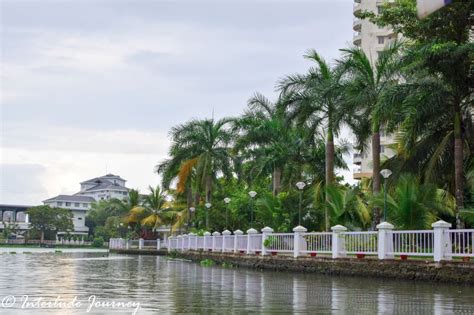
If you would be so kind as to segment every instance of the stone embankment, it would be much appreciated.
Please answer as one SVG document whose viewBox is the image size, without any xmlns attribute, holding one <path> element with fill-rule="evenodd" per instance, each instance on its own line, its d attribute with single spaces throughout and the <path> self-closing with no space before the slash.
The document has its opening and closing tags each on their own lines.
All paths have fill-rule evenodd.
<svg viewBox="0 0 474 315">
<path fill-rule="evenodd" d="M 219 264 L 231 264 L 235 266 L 264 270 L 303 272 L 347 276 L 357 276 L 438 282 L 458 283 L 474 285 L 474 262 L 446 261 L 437 263 L 432 261 L 415 259 L 409 260 L 382 260 L 367 258 L 362 259 L 350 258 L 334 259 L 327 257 L 302 257 L 294 258 L 290 256 L 263 256 L 226 253 L 217 253 L 200 251 L 172 252 L 152 250 L 123 249 L 121 250 L 111 250 L 111 252 L 122 254 L 167 255 L 191 260 L 197 262 L 207 259 L 213 260 Z"/>
</svg>

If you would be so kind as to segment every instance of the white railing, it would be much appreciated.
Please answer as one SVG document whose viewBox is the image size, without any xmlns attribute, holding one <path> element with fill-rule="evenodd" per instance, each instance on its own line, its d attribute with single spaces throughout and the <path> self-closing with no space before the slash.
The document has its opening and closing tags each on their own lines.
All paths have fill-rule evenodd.
<svg viewBox="0 0 474 315">
<path fill-rule="evenodd" d="M 450 257 L 474 257 L 474 230 L 448 230 L 448 244 L 451 248 Z"/>
<path fill-rule="evenodd" d="M 432 257 L 434 261 L 438 261 L 463 258 L 474 257 L 474 229 L 450 230 L 451 225 L 443 221 L 438 221 L 432 225 L 434 230 L 394 231 L 391 224 L 384 222 L 377 226 L 378 231 L 362 231 L 348 232 L 344 226 L 337 225 L 331 228 L 333 232 L 314 232 L 308 233 L 304 227 L 299 226 L 293 229 L 293 233 L 274 233 L 270 227 L 263 228 L 261 233 L 253 229 L 248 230 L 246 234 L 238 230 L 233 233 L 224 230 L 223 234 L 217 232 L 212 233 L 206 232 L 204 236 L 197 236 L 193 234 L 187 234 L 169 238 L 165 241 L 157 240 L 135 240 L 111 239 L 109 243 L 110 249 L 145 249 L 154 248 L 158 250 L 165 248 L 169 251 L 205 251 L 270 255 L 291 255 L 295 257 L 306 255 L 326 254 L 335 259 L 352 255 L 362 258 L 366 255 L 377 255 L 379 259 L 392 259 L 399 257 L 406 260 L 408 256 Z"/>
<path fill-rule="evenodd" d="M 325 233 L 303 233 L 302 236 L 305 245 L 300 252 L 306 253 L 313 254 L 323 253 L 321 254 L 327 254 L 332 253 L 332 233 L 327 232 Z"/>
<path fill-rule="evenodd" d="M 378 232 L 373 231 L 369 232 L 347 232 L 343 233 L 345 240 L 345 246 L 347 254 L 363 254 L 372 255 L 370 254 L 377 255 L 378 253 L 378 239 L 377 241 Z"/>
<path fill-rule="evenodd" d="M 266 247 L 268 251 L 272 252 L 281 253 L 293 253 L 294 249 L 294 234 L 292 233 L 272 233 L 267 237 L 268 243 Z"/>
<path fill-rule="evenodd" d="M 393 250 L 392 254 L 397 255 L 427 256 L 433 256 L 434 236 L 434 232 L 431 230 L 420 230 L 418 231 L 392 231 L 393 246 Z"/>
</svg>

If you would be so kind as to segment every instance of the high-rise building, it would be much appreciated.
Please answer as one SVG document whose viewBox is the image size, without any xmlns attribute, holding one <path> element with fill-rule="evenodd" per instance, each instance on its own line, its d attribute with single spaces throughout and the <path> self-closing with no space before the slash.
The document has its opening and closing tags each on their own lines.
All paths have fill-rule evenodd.
<svg viewBox="0 0 474 315">
<path fill-rule="evenodd" d="M 383 6 L 388 2 L 393 2 L 393 0 L 355 0 L 353 10 L 354 14 L 353 31 L 354 29 L 353 44 L 361 48 L 373 63 L 377 60 L 379 54 L 392 42 L 397 38 L 397 34 L 392 29 L 378 26 L 366 19 L 362 20 L 357 17 L 357 14 L 363 11 L 371 11 L 377 14 L 383 10 Z M 372 157 L 371 144 L 369 143 L 366 150 L 362 151 L 356 150 L 353 155 L 353 161 L 354 165 L 353 172 L 353 178 L 359 180 L 364 177 L 372 177 Z M 389 147 L 395 143 L 393 136 L 384 132 L 382 127 L 380 132 L 381 140 L 381 150 L 380 154 L 382 160 L 392 157 L 396 152 Z"/>
</svg>

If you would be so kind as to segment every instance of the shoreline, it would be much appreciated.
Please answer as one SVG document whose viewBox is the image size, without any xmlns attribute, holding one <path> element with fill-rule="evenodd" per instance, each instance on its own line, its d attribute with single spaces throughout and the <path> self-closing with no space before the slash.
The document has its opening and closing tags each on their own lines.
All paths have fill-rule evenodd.
<svg viewBox="0 0 474 315">
<path fill-rule="evenodd" d="M 283 271 L 289 271 L 303 273 L 312 273 L 342 276 L 348 276 L 382 278 L 413 281 L 439 282 L 457 284 L 474 285 L 474 263 L 467 263 L 459 261 L 444 261 L 439 263 L 427 260 L 401 260 L 389 259 L 385 260 L 345 258 L 333 259 L 329 257 L 302 257 L 294 258 L 290 256 L 268 256 L 242 255 L 231 253 L 219 253 L 194 251 L 184 252 L 170 252 L 163 250 L 159 251 L 155 250 L 123 249 L 119 250 L 110 250 L 110 253 L 138 255 L 148 255 L 171 256 L 190 260 L 198 263 L 205 259 L 210 259 L 221 265 L 225 263 L 240 267 L 260 270 Z"/>
</svg>

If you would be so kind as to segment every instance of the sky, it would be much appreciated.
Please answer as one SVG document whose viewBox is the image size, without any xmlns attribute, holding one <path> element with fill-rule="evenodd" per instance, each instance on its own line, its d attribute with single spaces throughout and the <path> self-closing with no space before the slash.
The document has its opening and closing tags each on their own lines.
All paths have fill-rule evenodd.
<svg viewBox="0 0 474 315">
<path fill-rule="evenodd" d="M 35 205 L 50 197 L 78 192 L 81 181 L 108 173 L 118 174 L 127 180 L 127 186 L 146 192 L 148 185 L 156 185 L 161 181 L 153 168 L 166 158 L 169 145 L 168 132 L 171 127 L 194 118 L 237 116 L 245 109 L 247 100 L 256 92 L 261 92 L 271 99 L 275 99 L 275 81 L 288 74 L 305 72 L 311 64 L 302 57 L 309 48 L 315 48 L 327 61 L 339 57 L 339 49 L 348 46 L 352 38 L 352 0 L 212 0 L 176 0 L 172 1 L 150 0 L 0 0 L 0 204 Z M 350 177 L 350 171 L 339 174 Z"/>
</svg>

